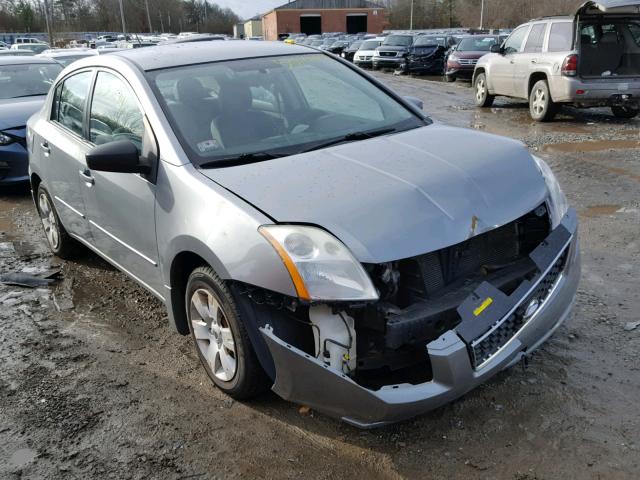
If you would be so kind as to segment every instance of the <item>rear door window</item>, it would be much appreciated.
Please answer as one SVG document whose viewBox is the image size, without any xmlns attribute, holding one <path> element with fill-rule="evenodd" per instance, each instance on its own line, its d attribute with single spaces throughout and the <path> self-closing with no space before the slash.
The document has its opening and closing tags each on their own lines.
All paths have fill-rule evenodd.
<svg viewBox="0 0 640 480">
<path fill-rule="evenodd" d="M 54 99 L 54 106 L 51 119 L 67 128 L 79 136 L 83 136 L 83 125 L 84 111 L 93 72 L 87 71 L 66 78 L 62 84 L 57 87 Z"/>
<path fill-rule="evenodd" d="M 573 27 L 573 22 L 553 22 L 551 27 L 548 44 L 548 52 L 560 52 L 569 51 L 572 49 Z"/>
<path fill-rule="evenodd" d="M 546 32 L 546 23 L 539 23 L 541 24 L 536 24 L 532 27 L 525 45 L 524 52 L 528 52 L 533 53 L 542 52 L 543 45 L 544 41 L 544 37 Z"/>
</svg>

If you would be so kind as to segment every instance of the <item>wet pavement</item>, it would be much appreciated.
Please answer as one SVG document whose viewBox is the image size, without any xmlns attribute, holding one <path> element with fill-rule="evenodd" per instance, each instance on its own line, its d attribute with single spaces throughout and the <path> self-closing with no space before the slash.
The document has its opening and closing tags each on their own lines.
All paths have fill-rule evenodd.
<svg viewBox="0 0 640 480">
<path fill-rule="evenodd" d="M 583 277 L 572 319 L 535 355 L 527 369 L 513 368 L 453 403 L 414 420 L 375 431 L 360 431 L 313 412 L 302 415 L 297 407 L 268 394 L 251 403 L 234 402 L 212 387 L 200 365 L 189 339 L 172 333 L 161 303 L 90 252 L 81 249 L 73 263 L 50 257 L 28 191 L 0 192 L 0 273 L 25 271 L 35 275 L 60 270 L 60 279 L 52 287 L 30 289 L 0 284 L 0 478 L 90 479 L 285 478 L 442 478 L 535 480 L 565 478 L 639 479 L 640 475 L 640 326 L 637 322 L 640 302 L 640 120 L 618 121 L 605 110 L 582 111 L 567 109 L 551 124 L 532 123 L 525 104 L 498 99 L 491 110 L 475 110 L 468 83 L 449 84 L 376 72 L 376 76 L 403 95 L 420 97 L 426 109 L 438 121 L 520 139 L 551 164 L 579 216 L 583 258 Z"/>
</svg>

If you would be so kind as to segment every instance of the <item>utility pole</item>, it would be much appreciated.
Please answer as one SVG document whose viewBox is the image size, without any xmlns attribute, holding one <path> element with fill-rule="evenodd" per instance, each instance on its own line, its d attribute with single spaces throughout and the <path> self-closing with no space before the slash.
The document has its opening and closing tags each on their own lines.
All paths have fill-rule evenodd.
<svg viewBox="0 0 640 480">
<path fill-rule="evenodd" d="M 147 16 L 148 23 L 149 27 L 149 32 L 152 33 L 153 31 L 149 7 L 148 0 L 145 0 L 145 5 Z"/>
<path fill-rule="evenodd" d="M 50 13 L 48 0 L 44 0 L 45 14 L 45 19 L 47 31 L 51 48 L 55 48 L 54 42 L 54 38 L 53 36 L 51 22 L 49 16 Z"/>
<path fill-rule="evenodd" d="M 414 0 L 411 0 L 410 11 L 410 30 L 414 29 L 413 28 L 413 20 L 414 4 Z"/>
<path fill-rule="evenodd" d="M 453 1 L 455 0 L 449 0 L 449 28 L 451 29 L 453 26 Z"/>
<path fill-rule="evenodd" d="M 485 1 L 483 0 L 481 2 L 480 22 L 480 30 L 483 30 L 484 20 L 484 7 Z"/>
<path fill-rule="evenodd" d="M 126 39 L 126 26 L 124 12 L 123 0 L 119 0 L 119 4 L 121 16 L 123 36 L 124 34 Z"/>
</svg>

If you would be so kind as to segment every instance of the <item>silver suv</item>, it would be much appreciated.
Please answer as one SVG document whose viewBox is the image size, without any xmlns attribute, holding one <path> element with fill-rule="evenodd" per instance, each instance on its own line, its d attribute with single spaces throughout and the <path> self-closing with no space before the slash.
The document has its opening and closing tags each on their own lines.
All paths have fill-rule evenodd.
<svg viewBox="0 0 640 480">
<path fill-rule="evenodd" d="M 640 108 L 640 0 L 598 0 L 584 3 L 572 17 L 553 17 L 534 20 L 518 27 L 501 46 L 492 46 L 491 53 L 481 58 L 475 68 L 473 80 L 476 106 L 490 107 L 496 95 L 500 95 L 529 100 L 531 117 L 537 121 L 549 121 L 553 119 L 561 103 L 583 108 L 609 106 L 616 117 L 629 119 L 637 115 Z"/>
</svg>

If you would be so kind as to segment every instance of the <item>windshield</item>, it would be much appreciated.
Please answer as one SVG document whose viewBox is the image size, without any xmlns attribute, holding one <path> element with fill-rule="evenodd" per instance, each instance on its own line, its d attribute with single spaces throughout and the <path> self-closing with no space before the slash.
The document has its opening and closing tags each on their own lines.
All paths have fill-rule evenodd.
<svg viewBox="0 0 640 480">
<path fill-rule="evenodd" d="M 247 156 L 263 155 L 284 156 L 303 152 L 328 142 L 358 140 L 371 136 L 374 131 L 387 133 L 425 126 L 428 122 L 415 114 L 354 70 L 324 55 L 306 54 L 231 61 L 179 67 L 151 72 L 151 83 L 185 150 L 195 164 L 214 166 Z"/>
<path fill-rule="evenodd" d="M 348 48 L 348 50 L 352 50 L 355 51 L 359 49 L 363 42 L 359 41 L 355 41 L 357 42 L 353 42 Z"/>
<path fill-rule="evenodd" d="M 414 46 L 446 46 L 446 37 L 431 37 L 423 36 L 417 38 L 415 42 Z"/>
<path fill-rule="evenodd" d="M 37 54 L 41 53 L 50 48 L 48 45 L 44 44 L 32 44 L 27 43 L 19 45 L 19 49 L 29 50 Z"/>
<path fill-rule="evenodd" d="M 499 39 L 495 37 L 485 37 L 480 36 L 476 37 L 469 37 L 463 38 L 460 42 L 457 47 L 457 51 L 490 51 L 491 46 L 498 43 Z"/>
<path fill-rule="evenodd" d="M 67 66 L 77 60 L 91 56 L 92 55 L 83 54 L 80 54 L 76 55 L 67 55 L 55 57 L 53 57 L 54 59 L 55 60 L 64 66 Z"/>
<path fill-rule="evenodd" d="M 374 50 L 379 46 L 380 46 L 381 42 L 376 40 L 370 40 L 362 43 L 359 49 L 360 50 Z"/>
<path fill-rule="evenodd" d="M 413 42 L 413 37 L 405 35 L 391 35 L 386 37 L 382 44 L 386 46 L 410 46 Z"/>
<path fill-rule="evenodd" d="M 0 99 L 4 99 L 42 95 L 46 95 L 53 82 L 62 69 L 61 65 L 55 64 L 16 64 L 14 65 L 4 65 L 0 66 Z"/>
</svg>

